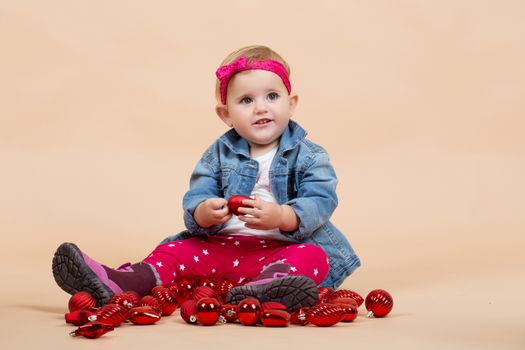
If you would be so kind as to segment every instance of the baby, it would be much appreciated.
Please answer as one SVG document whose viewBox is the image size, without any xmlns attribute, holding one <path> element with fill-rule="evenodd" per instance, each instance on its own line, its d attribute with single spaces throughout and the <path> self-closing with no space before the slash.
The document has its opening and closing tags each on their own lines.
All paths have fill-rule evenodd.
<svg viewBox="0 0 525 350">
<path fill-rule="evenodd" d="M 291 87 L 289 66 L 279 54 L 264 46 L 248 46 L 231 53 L 216 71 L 217 80 L 216 91 L 217 101 L 216 112 L 221 120 L 231 129 L 217 139 L 204 153 L 191 175 L 190 187 L 183 199 L 184 219 L 187 230 L 167 238 L 141 262 L 112 269 L 93 260 L 72 243 L 64 243 L 57 249 L 53 261 L 53 274 L 58 285 L 70 294 L 83 290 L 91 292 L 101 305 L 117 292 L 133 290 L 144 296 L 156 285 L 165 284 L 189 276 L 205 276 L 211 279 L 227 279 L 237 282 L 238 286 L 230 290 L 227 296 L 227 303 L 237 303 L 246 297 L 252 296 L 262 301 L 275 301 L 283 303 L 290 311 L 317 303 L 317 286 L 337 288 L 361 263 L 345 237 L 329 220 L 338 203 L 336 192 L 337 178 L 326 151 L 306 138 L 306 131 L 291 119 L 298 102 L 298 97 Z M 228 208 L 228 199 L 235 195 L 246 195 L 236 216 Z"/>
</svg>

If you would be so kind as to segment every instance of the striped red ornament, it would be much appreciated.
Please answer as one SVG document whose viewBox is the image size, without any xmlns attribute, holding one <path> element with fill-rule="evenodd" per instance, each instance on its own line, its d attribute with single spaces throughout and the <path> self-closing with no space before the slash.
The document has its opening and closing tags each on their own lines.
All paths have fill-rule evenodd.
<svg viewBox="0 0 525 350">
<path fill-rule="evenodd" d="M 345 312 L 340 305 L 323 303 L 315 305 L 308 310 L 306 314 L 306 320 L 311 323 L 317 326 L 324 327 L 332 326 L 341 321 L 345 316 Z"/>
<path fill-rule="evenodd" d="M 356 292 L 348 289 L 341 289 L 332 293 L 328 298 L 328 302 L 329 302 L 334 299 L 343 297 L 346 298 L 350 298 L 354 299 L 357 303 L 358 307 L 361 306 L 364 301 L 363 297 Z"/>
<path fill-rule="evenodd" d="M 111 326 L 116 327 L 120 326 L 127 318 L 129 314 L 129 308 L 118 304 L 106 304 L 99 308 L 95 311 L 95 315 L 90 316 L 88 319 L 91 321 L 95 321 L 111 325 Z"/>
<path fill-rule="evenodd" d="M 186 323 L 192 324 L 196 324 L 197 323 L 196 310 L 196 302 L 192 299 L 188 299 L 181 305 L 180 310 L 180 314 L 183 319 Z"/>
<path fill-rule="evenodd" d="M 87 310 L 96 306 L 97 302 L 95 298 L 88 292 L 84 291 L 79 291 L 70 297 L 68 304 L 68 308 L 71 313 L 78 310 Z"/>
<path fill-rule="evenodd" d="M 152 291 L 152 295 L 160 301 L 162 306 L 162 316 L 168 316 L 172 314 L 176 310 L 178 305 L 178 301 L 173 293 L 167 288 L 163 287 L 159 288 L 155 287 Z"/>
<path fill-rule="evenodd" d="M 374 316 L 379 318 L 385 316 L 389 314 L 393 307 L 393 299 L 391 295 L 386 291 L 382 289 L 375 289 L 370 292 L 367 296 L 365 302 L 365 307 L 369 312 L 367 316 L 370 317 Z"/>
<path fill-rule="evenodd" d="M 139 294 L 133 291 L 124 291 L 126 292 L 119 293 L 114 295 L 107 303 L 108 304 L 118 304 L 126 307 L 129 309 L 134 308 L 132 307 L 138 306 L 139 303 L 141 298 Z"/>
</svg>

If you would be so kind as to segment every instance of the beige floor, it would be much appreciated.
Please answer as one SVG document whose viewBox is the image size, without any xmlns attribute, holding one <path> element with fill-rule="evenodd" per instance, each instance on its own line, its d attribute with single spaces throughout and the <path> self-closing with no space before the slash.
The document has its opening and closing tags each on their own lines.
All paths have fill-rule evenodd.
<svg viewBox="0 0 525 350">
<path fill-rule="evenodd" d="M 68 333 L 76 328 L 65 324 L 63 316 L 67 309 L 68 296 L 54 285 L 48 263 L 31 264 L 20 262 L 15 273 L 7 273 L 6 277 L 14 282 L 8 290 L 3 292 L 1 309 L 0 328 L 2 332 L 0 343 L 1 349 L 64 349 L 68 348 L 83 349 L 109 348 L 114 349 L 140 349 L 161 347 L 174 348 L 201 348 L 230 349 L 241 348 L 268 349 L 302 348 L 317 349 L 329 346 L 333 348 L 400 349 L 523 349 L 525 344 L 525 304 L 523 300 L 523 289 L 525 285 L 521 269 L 513 268 L 466 271 L 457 269 L 453 271 L 414 268 L 409 270 L 393 269 L 386 273 L 363 268 L 343 285 L 364 294 L 376 287 L 388 289 L 394 297 L 395 305 L 391 315 L 382 319 L 366 318 L 363 306 L 356 321 L 327 328 L 291 326 L 283 329 L 272 329 L 261 327 L 246 327 L 239 325 L 219 325 L 211 327 L 194 326 L 185 324 L 178 314 L 163 318 L 159 323 L 151 326 L 138 326 L 126 325 L 96 340 L 69 337 Z"/>
</svg>

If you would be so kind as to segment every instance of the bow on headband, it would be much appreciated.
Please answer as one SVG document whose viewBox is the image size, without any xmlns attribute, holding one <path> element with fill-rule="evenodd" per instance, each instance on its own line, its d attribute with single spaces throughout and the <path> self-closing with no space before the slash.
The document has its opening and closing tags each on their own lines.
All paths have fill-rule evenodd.
<svg viewBox="0 0 525 350">
<path fill-rule="evenodd" d="M 230 64 L 219 67 L 216 72 L 216 75 L 220 83 L 220 94 L 222 103 L 226 105 L 226 100 L 228 84 L 233 75 L 241 71 L 250 70 L 264 70 L 272 72 L 278 75 L 282 80 L 289 94 L 291 91 L 291 86 L 286 68 L 279 62 L 275 60 L 257 60 L 253 59 L 249 64 L 247 58 L 243 55 Z"/>
</svg>

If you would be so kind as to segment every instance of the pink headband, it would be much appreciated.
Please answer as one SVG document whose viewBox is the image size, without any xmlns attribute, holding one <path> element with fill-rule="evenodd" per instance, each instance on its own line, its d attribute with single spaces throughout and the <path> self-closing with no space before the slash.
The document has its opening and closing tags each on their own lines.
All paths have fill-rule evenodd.
<svg viewBox="0 0 525 350">
<path fill-rule="evenodd" d="M 278 75 L 282 80 L 287 89 L 289 95 L 291 91 L 291 86 L 286 68 L 279 62 L 275 60 L 259 60 L 253 59 L 249 64 L 246 56 L 242 55 L 230 64 L 219 67 L 216 72 L 216 75 L 220 83 L 220 95 L 222 104 L 226 104 L 226 100 L 228 84 L 233 75 L 241 71 L 250 70 L 264 70 L 272 72 Z"/>
</svg>

